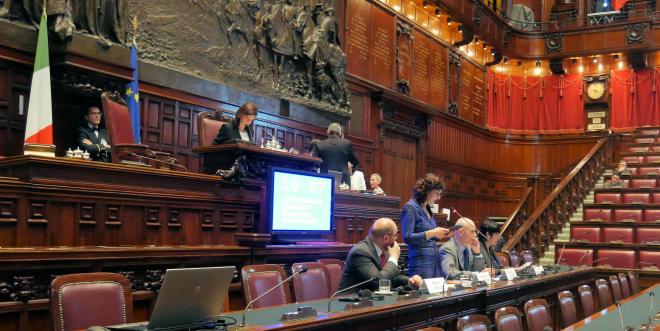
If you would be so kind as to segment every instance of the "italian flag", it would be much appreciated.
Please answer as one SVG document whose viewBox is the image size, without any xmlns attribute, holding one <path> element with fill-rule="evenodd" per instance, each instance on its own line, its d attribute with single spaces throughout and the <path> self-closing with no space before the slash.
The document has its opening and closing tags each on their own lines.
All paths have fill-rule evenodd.
<svg viewBox="0 0 660 331">
<path fill-rule="evenodd" d="M 47 18 L 45 8 L 44 8 L 40 22 L 37 47 L 30 93 L 25 136 L 25 143 L 31 144 L 48 145 L 53 145 L 53 133 L 51 92 L 49 60 Z"/>
</svg>

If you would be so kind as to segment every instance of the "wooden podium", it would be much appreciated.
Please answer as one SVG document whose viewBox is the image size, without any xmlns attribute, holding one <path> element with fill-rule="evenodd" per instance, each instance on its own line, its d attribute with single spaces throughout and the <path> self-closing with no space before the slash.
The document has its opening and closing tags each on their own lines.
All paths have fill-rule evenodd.
<svg viewBox="0 0 660 331">
<path fill-rule="evenodd" d="M 194 148 L 193 151 L 201 155 L 203 160 L 203 172 L 209 174 L 214 174 L 219 169 L 228 170 L 237 162 L 240 169 L 234 179 L 252 179 L 266 181 L 270 167 L 277 167 L 307 171 L 316 172 L 322 161 L 321 159 L 307 154 L 296 154 L 259 147 L 251 143 L 243 142 L 229 143 L 231 144 L 213 145 Z"/>
</svg>

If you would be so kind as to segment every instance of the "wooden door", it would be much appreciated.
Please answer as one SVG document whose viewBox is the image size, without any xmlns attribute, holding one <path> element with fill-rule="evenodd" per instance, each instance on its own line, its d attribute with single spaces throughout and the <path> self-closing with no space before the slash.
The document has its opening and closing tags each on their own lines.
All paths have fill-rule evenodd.
<svg viewBox="0 0 660 331">
<path fill-rule="evenodd" d="M 405 204 L 412 195 L 412 188 L 418 176 L 417 171 L 417 139 L 388 131 L 385 135 L 383 142 L 383 158 L 381 170 L 382 182 L 382 187 L 386 194 L 401 197 L 401 207 Z"/>
</svg>

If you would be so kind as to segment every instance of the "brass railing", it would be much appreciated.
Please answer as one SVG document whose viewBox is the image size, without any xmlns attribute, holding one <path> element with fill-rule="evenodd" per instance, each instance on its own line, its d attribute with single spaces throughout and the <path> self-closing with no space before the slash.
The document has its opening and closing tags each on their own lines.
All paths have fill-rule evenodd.
<svg viewBox="0 0 660 331">
<path fill-rule="evenodd" d="M 598 177 L 611 162 L 613 144 L 612 137 L 608 136 L 601 139 L 579 163 L 574 167 L 539 205 L 523 223 L 510 229 L 515 230 L 503 247 L 503 251 L 515 250 L 519 251 L 530 250 L 537 256 L 541 256 L 560 231 L 563 225 L 569 221 L 571 215 L 578 207 L 595 183 Z"/>
</svg>

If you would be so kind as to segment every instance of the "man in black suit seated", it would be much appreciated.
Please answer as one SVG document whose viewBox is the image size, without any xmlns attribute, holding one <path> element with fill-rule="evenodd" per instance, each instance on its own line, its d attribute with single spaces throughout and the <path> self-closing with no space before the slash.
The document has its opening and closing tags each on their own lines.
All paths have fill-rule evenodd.
<svg viewBox="0 0 660 331">
<path fill-rule="evenodd" d="M 355 169 L 359 163 L 354 153 L 352 145 L 350 141 L 341 137 L 343 131 L 339 123 L 333 123 L 328 126 L 327 132 L 329 137 L 321 141 L 314 141 L 311 146 L 313 154 L 317 156 L 323 160 L 320 171 L 325 174 L 330 170 L 342 172 L 342 181 L 348 185 L 351 183 L 350 178 L 351 175 L 348 168 L 349 161 Z"/>
<path fill-rule="evenodd" d="M 400 247 L 396 241 L 398 229 L 395 223 L 391 219 L 385 218 L 380 218 L 374 222 L 370 230 L 369 236 L 365 239 L 354 245 L 348 254 L 340 282 L 339 289 L 344 289 L 376 276 L 376 279 L 354 290 L 367 289 L 374 290 L 378 289 L 378 279 L 389 279 L 393 287 L 409 285 L 418 288 L 422 286 L 422 278 L 417 275 L 410 277 L 400 274 L 398 267 L 398 259 L 400 255 Z"/>
<path fill-rule="evenodd" d="M 102 114 L 99 108 L 95 106 L 92 106 L 87 109 L 87 114 L 84 116 L 87 123 L 77 128 L 77 141 L 80 148 L 89 152 L 90 154 L 90 159 L 96 161 L 107 162 L 111 162 L 110 151 L 110 140 L 106 129 L 100 127 Z"/>
</svg>

